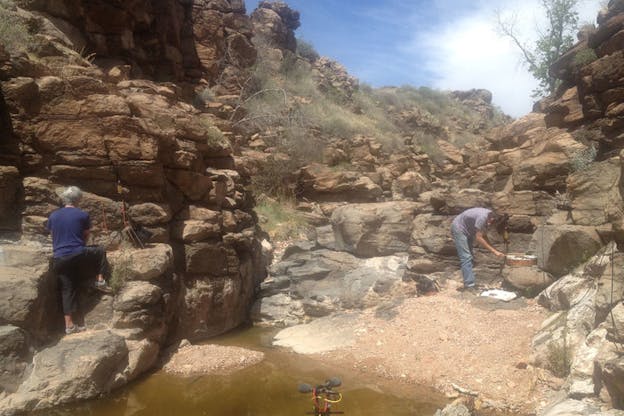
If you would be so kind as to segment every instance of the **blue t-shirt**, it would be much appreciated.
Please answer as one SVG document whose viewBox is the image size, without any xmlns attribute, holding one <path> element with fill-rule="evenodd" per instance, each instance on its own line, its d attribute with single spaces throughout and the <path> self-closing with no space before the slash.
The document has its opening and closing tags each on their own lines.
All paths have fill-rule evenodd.
<svg viewBox="0 0 624 416">
<path fill-rule="evenodd" d="M 453 226 L 460 232 L 469 237 L 474 237 L 477 231 L 485 231 L 487 224 L 487 220 L 489 215 L 492 211 L 489 209 L 477 207 L 468 209 L 459 214 L 453 221 Z"/>
<path fill-rule="evenodd" d="M 89 214 L 81 209 L 73 207 L 63 207 L 53 212 L 48 219 L 47 226 L 52 235 L 53 245 L 53 257 L 58 258 L 80 253 L 85 249 L 84 232 L 90 229 L 91 225 Z"/>
</svg>

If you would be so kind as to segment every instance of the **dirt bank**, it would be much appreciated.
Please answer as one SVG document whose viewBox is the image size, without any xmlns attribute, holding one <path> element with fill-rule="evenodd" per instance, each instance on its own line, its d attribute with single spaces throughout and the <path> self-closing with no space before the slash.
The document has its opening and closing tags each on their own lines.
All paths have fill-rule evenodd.
<svg viewBox="0 0 624 416">
<path fill-rule="evenodd" d="M 541 381 L 545 376 L 544 372 L 527 365 L 531 351 L 531 340 L 548 313 L 532 300 L 522 299 L 504 302 L 457 291 L 457 283 L 450 281 L 436 295 L 407 299 L 393 307 L 364 312 L 355 329 L 356 337 L 354 345 L 322 354 L 322 359 L 343 367 L 348 366 L 357 371 L 409 384 L 423 384 L 432 386 L 452 397 L 462 391 L 478 395 L 478 401 L 487 407 L 530 413 L 538 406 L 544 393 Z"/>
</svg>

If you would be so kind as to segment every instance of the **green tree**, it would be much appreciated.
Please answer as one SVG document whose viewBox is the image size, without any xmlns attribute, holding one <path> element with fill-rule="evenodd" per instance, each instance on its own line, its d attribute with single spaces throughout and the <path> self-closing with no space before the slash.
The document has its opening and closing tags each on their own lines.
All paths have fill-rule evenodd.
<svg viewBox="0 0 624 416">
<path fill-rule="evenodd" d="M 320 58 L 319 54 L 311 43 L 301 38 L 297 38 L 297 47 L 296 51 L 298 55 L 304 58 L 310 62 L 313 62 Z"/>
<path fill-rule="evenodd" d="M 538 98 L 546 96 L 554 92 L 561 82 L 549 73 L 550 66 L 574 44 L 574 35 L 578 28 L 578 13 L 575 8 L 580 0 L 541 0 L 542 6 L 545 12 L 547 27 L 537 29 L 538 37 L 533 46 L 529 46 L 520 39 L 520 35 L 517 31 L 517 16 L 513 15 L 507 19 L 503 19 L 501 12 L 497 13 L 498 30 L 504 35 L 510 38 L 523 54 L 523 63 L 527 65 L 529 71 L 539 83 L 539 87 L 534 90 L 532 96 Z"/>
</svg>

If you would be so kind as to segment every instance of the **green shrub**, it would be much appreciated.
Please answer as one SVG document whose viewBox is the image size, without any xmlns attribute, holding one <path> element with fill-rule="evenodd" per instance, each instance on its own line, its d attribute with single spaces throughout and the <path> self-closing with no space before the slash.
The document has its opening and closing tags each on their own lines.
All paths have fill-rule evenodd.
<svg viewBox="0 0 624 416">
<path fill-rule="evenodd" d="M 196 107 L 201 109 L 207 103 L 216 101 L 216 97 L 213 91 L 209 88 L 205 88 L 197 92 L 193 100 L 193 105 Z"/>
<path fill-rule="evenodd" d="M 590 48 L 586 48 L 578 52 L 574 57 L 573 62 L 575 66 L 580 67 L 584 66 L 593 62 L 598 58 L 594 50 Z"/>
<path fill-rule="evenodd" d="M 570 161 L 571 168 L 572 172 L 577 172 L 582 171 L 587 169 L 596 158 L 597 154 L 597 148 L 591 143 L 587 148 L 575 152 Z"/>
<path fill-rule="evenodd" d="M 219 146 L 228 141 L 227 139 L 221 130 L 215 126 L 209 126 L 207 130 L 207 144 L 211 146 Z"/>
<path fill-rule="evenodd" d="M 301 213 L 295 209 L 292 199 L 286 198 L 275 200 L 265 199 L 256 205 L 255 211 L 261 219 L 261 228 L 268 233 L 272 241 L 282 241 L 290 239 L 303 237 L 311 228 Z"/>
<path fill-rule="evenodd" d="M 258 171 L 251 179 L 251 184 L 253 192 L 258 195 L 263 194 L 279 198 L 290 198 L 294 197 L 294 188 L 293 184 L 295 183 L 294 173 L 299 167 L 297 161 L 290 158 L 289 159 L 271 156 L 259 167 Z"/>
<path fill-rule="evenodd" d="M 298 58 L 297 55 L 289 51 L 284 51 L 283 59 L 279 69 L 280 73 L 286 75 L 293 71 L 297 66 L 297 62 Z"/>
<path fill-rule="evenodd" d="M 118 293 L 124 285 L 128 280 L 131 274 L 130 261 L 128 258 L 127 260 L 123 260 L 116 264 L 112 268 L 111 275 L 109 283 L 113 293 Z"/>
<path fill-rule="evenodd" d="M 547 357 L 549 370 L 556 376 L 562 378 L 567 376 L 570 371 L 571 361 L 570 352 L 565 343 L 561 344 L 553 342 L 549 343 L 547 347 L 548 349 L 548 353 Z"/>
<path fill-rule="evenodd" d="M 297 41 L 297 48 L 296 50 L 297 54 L 310 62 L 313 62 L 320 58 L 320 56 L 312 44 L 305 40 L 298 38 Z"/>
</svg>

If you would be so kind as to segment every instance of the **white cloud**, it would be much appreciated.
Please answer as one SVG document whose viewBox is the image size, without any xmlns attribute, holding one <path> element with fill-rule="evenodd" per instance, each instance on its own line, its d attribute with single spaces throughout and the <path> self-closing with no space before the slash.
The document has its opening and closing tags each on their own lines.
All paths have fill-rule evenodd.
<svg viewBox="0 0 624 416">
<path fill-rule="evenodd" d="M 484 88 L 492 91 L 494 104 L 499 105 L 504 112 L 515 117 L 521 116 L 531 111 L 533 101 L 530 96 L 537 83 L 521 63 L 521 54 L 509 39 L 501 37 L 496 31 L 495 16 L 494 12 L 496 5 L 494 1 L 482 2 L 482 7 L 470 14 L 448 22 L 432 32 L 416 34 L 405 52 L 414 55 L 425 56 L 425 68 L 438 77 L 431 86 L 445 90 L 458 89 Z M 520 2 L 500 1 L 498 7 L 502 10 L 512 10 L 517 14 L 518 32 L 528 41 L 535 37 L 536 21 L 542 13 L 538 0 L 527 0 Z M 579 9 L 580 21 L 594 21 L 599 7 L 600 0 L 586 0 L 581 2 Z"/>
</svg>

